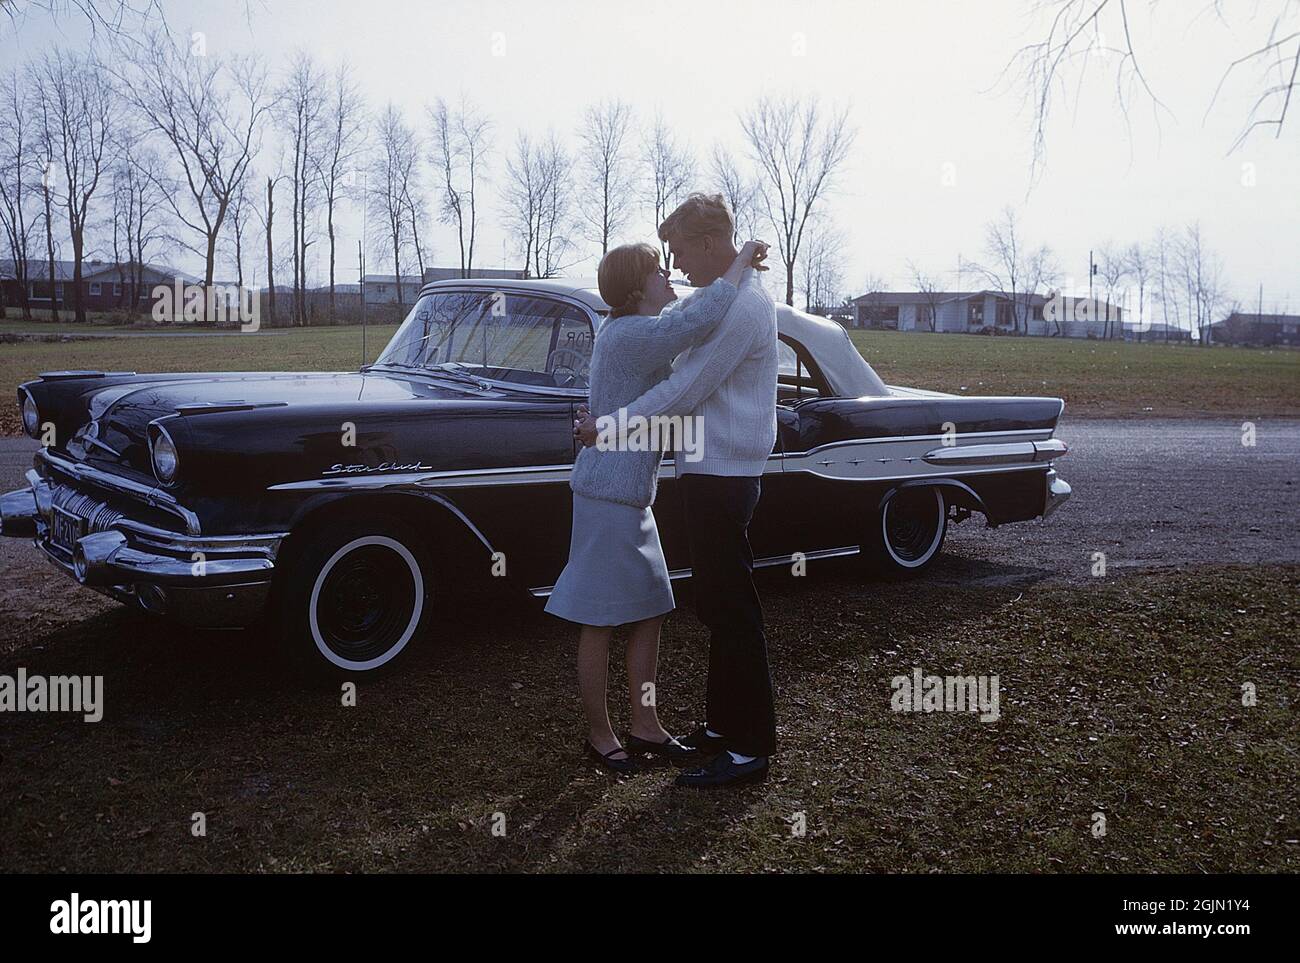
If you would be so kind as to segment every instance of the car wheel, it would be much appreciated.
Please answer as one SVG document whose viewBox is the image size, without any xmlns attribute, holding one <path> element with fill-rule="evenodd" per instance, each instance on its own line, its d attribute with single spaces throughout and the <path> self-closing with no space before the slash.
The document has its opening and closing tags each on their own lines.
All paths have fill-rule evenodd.
<svg viewBox="0 0 1300 963">
<path fill-rule="evenodd" d="M 308 533 L 302 545 L 287 558 L 287 580 L 278 602 L 289 659 L 319 675 L 352 677 L 372 676 L 389 670 L 417 644 L 427 626 L 432 608 L 431 559 L 416 530 L 393 519 L 354 519 L 323 525 Z"/>
<path fill-rule="evenodd" d="M 878 510 L 861 547 L 864 559 L 874 573 L 897 578 L 913 577 L 926 570 L 938 556 L 946 533 L 947 521 L 947 506 L 941 489 L 937 487 L 910 487 L 896 490 Z"/>
</svg>

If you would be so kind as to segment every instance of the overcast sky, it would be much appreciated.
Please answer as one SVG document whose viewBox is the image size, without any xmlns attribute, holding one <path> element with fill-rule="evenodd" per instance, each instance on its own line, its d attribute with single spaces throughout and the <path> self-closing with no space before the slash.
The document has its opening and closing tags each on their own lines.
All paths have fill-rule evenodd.
<svg viewBox="0 0 1300 963">
<path fill-rule="evenodd" d="M 956 289 L 958 258 L 983 258 L 984 226 L 1008 203 L 1022 209 L 1026 239 L 1054 247 L 1066 275 L 1086 287 L 1089 247 L 1149 240 L 1160 225 L 1178 228 L 1198 219 L 1210 247 L 1222 257 L 1232 294 L 1253 310 L 1262 283 L 1265 309 L 1300 313 L 1300 115 L 1278 140 L 1269 129 L 1228 154 L 1255 95 L 1251 83 L 1229 84 L 1207 117 L 1207 107 L 1228 61 L 1251 49 L 1268 24 L 1247 19 L 1256 0 L 1227 0 L 1244 13 L 1227 26 L 1201 10 L 1209 3 L 1134 4 L 1133 32 L 1147 79 L 1170 111 L 1155 128 L 1149 103 L 1136 97 L 1130 136 L 1114 97 L 1113 67 L 1097 59 L 1081 90 L 1060 102 L 1048 133 L 1046 167 L 1030 190 L 1031 128 L 1018 85 L 998 80 L 1014 51 L 1043 31 L 1027 0 L 920 0 L 638 3 L 498 0 L 253 2 L 249 8 L 237 0 L 163 0 L 168 23 L 180 33 L 204 32 L 209 54 L 256 51 L 280 69 L 299 45 L 327 66 L 345 57 L 352 63 L 372 107 L 397 102 L 411 123 L 425 122 L 424 105 L 441 95 L 452 101 L 464 93 L 494 118 L 499 152 L 522 129 L 541 135 L 551 125 L 570 142 L 584 107 L 601 98 L 622 98 L 647 119 L 659 108 L 704 163 L 715 141 L 743 154 L 737 114 L 761 93 L 794 93 L 849 107 L 858 140 L 826 208 L 845 235 L 846 284 L 858 295 L 868 275 L 881 276 L 896 290 L 907 290 L 909 258 Z M 71 14 L 57 23 L 35 14 L 16 26 L 0 26 L 0 62 L 9 66 L 53 45 L 82 50 L 90 31 Z M 494 213 L 502 166 L 499 153 L 477 264 L 515 266 Z M 348 216 L 341 244 L 340 280 L 355 280 L 356 222 Z M 436 226 L 432 264 L 458 263 L 453 233 Z M 648 215 L 629 227 L 623 240 L 653 239 Z M 392 270 L 372 252 L 369 270 Z M 570 273 L 594 272 L 593 258 Z M 968 271 L 959 285 L 980 286 Z"/>
</svg>

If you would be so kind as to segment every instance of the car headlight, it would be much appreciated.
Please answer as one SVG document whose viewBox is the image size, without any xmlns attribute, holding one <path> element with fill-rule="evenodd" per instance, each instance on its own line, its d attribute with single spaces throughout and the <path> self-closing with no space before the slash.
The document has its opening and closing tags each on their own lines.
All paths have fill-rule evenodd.
<svg viewBox="0 0 1300 963">
<path fill-rule="evenodd" d="M 22 405 L 22 418 L 25 431 L 33 438 L 37 437 L 39 433 L 40 419 L 38 407 L 32 396 L 24 391 L 24 399 Z"/>
<path fill-rule="evenodd" d="M 154 472 L 159 481 L 165 484 L 169 484 L 175 480 L 178 471 L 179 463 L 178 453 L 173 441 L 166 431 L 157 426 L 154 433 L 151 448 L 152 463 Z"/>
</svg>

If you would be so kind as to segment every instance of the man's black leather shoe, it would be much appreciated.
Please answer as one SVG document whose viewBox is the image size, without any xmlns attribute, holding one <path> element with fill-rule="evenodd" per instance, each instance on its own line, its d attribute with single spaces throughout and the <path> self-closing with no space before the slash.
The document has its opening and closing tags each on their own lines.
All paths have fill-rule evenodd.
<svg viewBox="0 0 1300 963">
<path fill-rule="evenodd" d="M 676 786 L 696 788 L 707 788 L 736 786 L 760 782 L 767 778 L 769 770 L 769 760 L 765 757 L 758 757 L 749 762 L 736 763 L 728 752 L 723 751 L 704 766 L 682 772 L 675 781 Z"/>
<path fill-rule="evenodd" d="M 707 733 L 705 726 L 701 726 L 692 733 L 679 739 L 678 742 L 693 752 L 699 753 L 702 758 L 707 758 L 724 750 L 726 739 L 721 736 L 712 736 Z"/>
</svg>

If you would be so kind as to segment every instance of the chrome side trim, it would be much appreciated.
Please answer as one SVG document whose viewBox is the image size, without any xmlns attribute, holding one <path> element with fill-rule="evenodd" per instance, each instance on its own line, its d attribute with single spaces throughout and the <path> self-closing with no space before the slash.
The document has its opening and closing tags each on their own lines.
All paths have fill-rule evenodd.
<svg viewBox="0 0 1300 963">
<path fill-rule="evenodd" d="M 783 464 L 783 456 L 775 454 L 769 455 L 768 460 L 764 467 L 763 474 L 782 473 L 784 469 Z M 659 479 L 669 478 L 676 479 L 682 477 L 675 472 L 675 464 L 673 460 L 668 460 L 661 463 L 658 474 Z M 689 461 L 683 464 L 691 464 Z M 690 473 L 685 471 L 683 475 Z"/>
<path fill-rule="evenodd" d="M 463 511 L 450 500 L 435 493 L 421 492 L 412 493 L 435 502 L 450 512 L 469 529 L 490 554 L 495 554 L 496 550 L 484 534 L 468 517 Z"/>
<path fill-rule="evenodd" d="M 840 447 L 903 442 L 936 441 L 941 442 L 946 437 L 954 437 L 959 440 L 977 438 L 997 438 L 1011 436 L 1030 439 L 1050 437 L 1055 429 L 1039 429 L 959 433 L 946 436 L 942 434 L 903 436 L 885 436 L 877 438 L 848 439 L 829 443 L 799 452 L 785 452 L 786 458 L 811 455 Z"/>
<path fill-rule="evenodd" d="M 821 550 L 802 553 L 804 560 L 809 560 L 856 555 L 860 552 L 860 546 L 847 546 L 838 548 Z M 755 560 L 754 567 L 761 568 L 793 563 L 795 553 L 785 555 L 773 556 Z M 535 597 L 548 597 L 554 590 L 554 585 L 529 588 L 529 593 Z M 674 580 L 693 576 L 692 568 L 671 569 L 668 576 Z"/>
<path fill-rule="evenodd" d="M 1061 440 L 1053 439 L 1008 443 L 947 446 L 929 451 L 922 457 L 927 463 L 938 465 L 980 465 L 1014 463 L 1026 461 L 1047 461 L 1067 453 L 1067 447 Z"/>
<path fill-rule="evenodd" d="M 267 491 L 338 490 L 380 490 L 391 487 L 439 488 L 444 487 L 469 487 L 478 485 L 554 483 L 568 481 L 573 465 L 554 465 L 456 470 L 432 472 L 396 472 L 384 475 L 328 478 L 281 483 L 267 487 Z"/>
<path fill-rule="evenodd" d="M 370 476 L 353 476 L 279 483 L 268 487 L 267 491 L 339 490 L 380 490 L 392 487 L 413 487 L 421 489 L 432 489 L 532 484 L 567 484 L 572 474 L 573 464 L 550 464 L 552 465 L 470 469 L 424 472 L 399 472 Z M 782 471 L 782 455 L 772 454 L 768 458 L 764 473 Z M 660 464 L 659 478 L 675 477 L 673 460 Z"/>
</svg>

